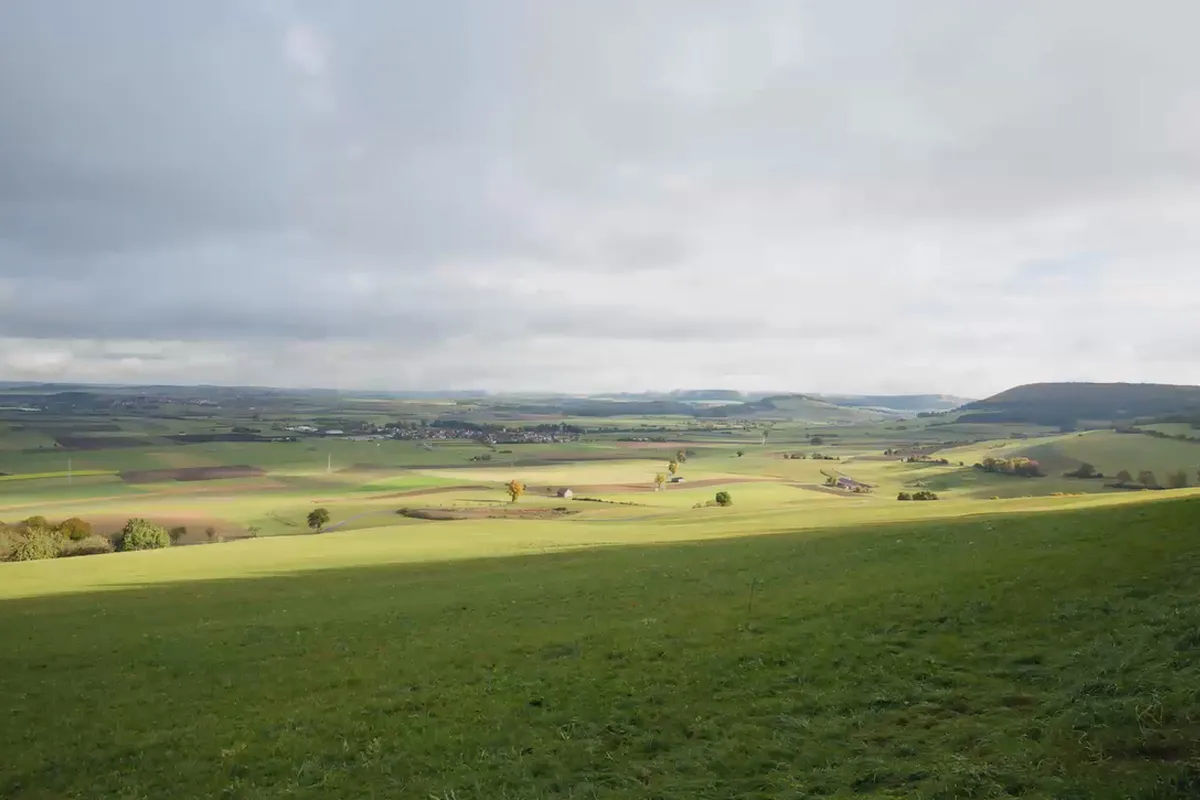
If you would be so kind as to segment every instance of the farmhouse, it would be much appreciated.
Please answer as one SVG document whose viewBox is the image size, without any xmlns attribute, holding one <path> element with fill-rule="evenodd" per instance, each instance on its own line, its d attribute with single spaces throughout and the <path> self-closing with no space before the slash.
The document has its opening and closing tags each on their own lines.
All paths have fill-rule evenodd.
<svg viewBox="0 0 1200 800">
<path fill-rule="evenodd" d="M 558 497 L 568 499 L 573 497 L 573 493 L 572 489 L 568 488 L 562 488 L 558 490 L 557 495 Z"/>
</svg>

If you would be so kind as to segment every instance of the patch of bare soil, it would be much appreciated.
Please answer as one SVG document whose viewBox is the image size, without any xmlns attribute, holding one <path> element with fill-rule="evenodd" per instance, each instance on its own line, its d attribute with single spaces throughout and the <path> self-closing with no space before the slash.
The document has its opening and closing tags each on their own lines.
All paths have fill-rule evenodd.
<svg viewBox="0 0 1200 800">
<path fill-rule="evenodd" d="M 267 474 L 263 469 L 246 465 L 228 465 L 222 466 L 188 467 L 168 469 L 126 471 L 119 474 L 121 479 L 127 483 L 150 483 L 176 481 L 199 481 L 257 477 L 261 477 Z"/>
<path fill-rule="evenodd" d="M 656 488 L 653 482 L 648 482 L 644 484 L 607 484 L 572 487 L 576 495 L 587 493 L 645 492 L 653 492 Z M 725 478 L 702 479 L 693 481 L 687 480 L 679 484 L 665 484 L 663 491 L 669 490 L 669 487 L 688 488 L 700 488 L 745 483 L 770 481 L 772 479 L 753 477 L 731 477 Z"/>
<path fill-rule="evenodd" d="M 174 513 L 142 515 L 149 521 L 167 528 L 186 527 L 188 533 L 179 540 L 180 545 L 208 543 L 206 530 L 211 527 L 214 531 L 214 539 L 229 541 L 237 539 L 248 538 L 249 534 L 244 528 L 221 519 L 197 514 Z M 85 514 L 84 517 L 98 534 L 110 536 L 119 532 L 129 519 L 129 515 L 107 514 Z"/>
<path fill-rule="evenodd" d="M 848 491 L 820 484 L 804 484 L 796 483 L 791 485 L 797 488 L 825 493 L 848 498 L 867 496 L 862 493 L 857 493 L 852 491 Z"/>
<path fill-rule="evenodd" d="M 410 518 L 430 520 L 505 519 L 539 520 L 563 518 L 580 512 L 565 508 L 558 509 L 536 508 L 470 508 L 464 509 L 432 508 L 411 508 L 399 509 L 396 513 Z"/>
</svg>

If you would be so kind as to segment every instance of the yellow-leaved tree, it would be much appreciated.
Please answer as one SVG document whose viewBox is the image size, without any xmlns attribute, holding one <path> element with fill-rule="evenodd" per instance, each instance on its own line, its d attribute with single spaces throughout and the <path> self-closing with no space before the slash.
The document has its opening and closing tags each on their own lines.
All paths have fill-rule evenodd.
<svg viewBox="0 0 1200 800">
<path fill-rule="evenodd" d="M 511 499 L 511 502 L 516 502 L 525 490 L 526 486 L 518 480 L 514 479 L 508 482 L 505 487 Z"/>
</svg>

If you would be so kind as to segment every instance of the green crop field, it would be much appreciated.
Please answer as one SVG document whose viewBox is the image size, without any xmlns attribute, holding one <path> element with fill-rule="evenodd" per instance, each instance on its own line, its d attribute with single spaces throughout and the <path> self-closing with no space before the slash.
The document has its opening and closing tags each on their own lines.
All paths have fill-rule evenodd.
<svg viewBox="0 0 1200 800">
<path fill-rule="evenodd" d="M 0 797 L 148 797 L 681 798 L 899 796 L 924 797 L 1193 798 L 1200 788 L 1200 498 L 1045 514 L 1021 514 L 514 558 L 473 558 L 498 554 L 483 529 L 460 542 L 461 562 L 377 565 L 419 526 L 0 566 L 0 659 L 7 703 L 0 724 Z M 435 543 L 413 562 L 445 556 Z"/>
</svg>

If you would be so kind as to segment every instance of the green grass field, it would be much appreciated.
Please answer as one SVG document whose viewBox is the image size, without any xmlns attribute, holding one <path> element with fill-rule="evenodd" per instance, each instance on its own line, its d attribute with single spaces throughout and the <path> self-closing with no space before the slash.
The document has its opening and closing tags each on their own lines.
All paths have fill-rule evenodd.
<svg viewBox="0 0 1200 800">
<path fill-rule="evenodd" d="M 623 547 L 535 556 L 478 559 L 518 549 L 529 525 L 422 524 L 379 530 L 0 566 L 0 660 L 8 708 L 0 718 L 0 796 L 10 798 L 121 797 L 705 798 L 910 797 L 1193 798 L 1200 788 L 1200 497 L 1069 511 L 885 524 L 684 544 Z M 406 534 L 429 539 L 401 558 Z"/>
</svg>

